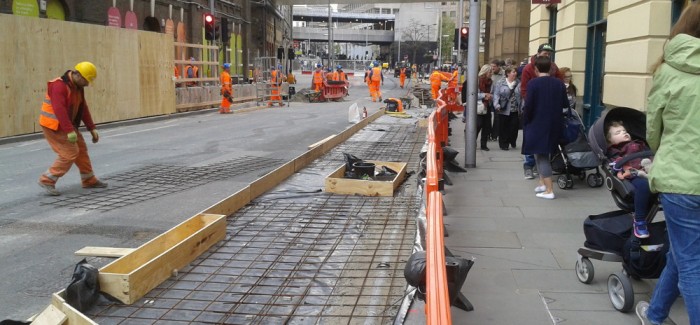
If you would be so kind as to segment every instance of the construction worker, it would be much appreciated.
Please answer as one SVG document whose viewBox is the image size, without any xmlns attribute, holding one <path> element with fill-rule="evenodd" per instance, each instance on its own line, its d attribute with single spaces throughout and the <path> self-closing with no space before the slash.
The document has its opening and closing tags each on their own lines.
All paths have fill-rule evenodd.
<svg viewBox="0 0 700 325">
<path fill-rule="evenodd" d="M 191 63 L 186 66 L 185 69 L 185 74 L 186 78 L 198 78 L 198 66 L 194 65 L 195 59 L 196 58 L 192 57 L 190 59 Z M 187 81 L 187 86 L 196 86 L 197 84 L 196 82 L 192 81 L 188 82 Z"/>
<path fill-rule="evenodd" d="M 405 81 L 406 77 L 406 69 L 405 65 L 400 68 L 399 79 L 400 77 L 400 87 L 403 88 L 404 88 Z"/>
<path fill-rule="evenodd" d="M 374 67 L 371 70 L 369 74 L 370 84 L 370 93 L 373 102 L 376 102 L 378 96 L 379 101 L 382 102 L 381 86 L 383 83 L 383 79 L 382 68 L 377 60 L 373 63 Z"/>
<path fill-rule="evenodd" d="M 80 62 L 71 70 L 66 71 L 62 76 L 48 82 L 46 95 L 42 105 L 39 120 L 45 138 L 53 150 L 58 156 L 49 169 L 39 177 L 38 183 L 49 195 L 56 196 L 61 194 L 54 188 L 58 179 L 67 173 L 75 162 L 79 170 L 83 188 L 107 188 L 107 183 L 101 181 L 94 175 L 86 144 L 82 135 L 78 130 L 81 120 L 92 135 L 92 142 L 97 143 L 100 139 L 92 118 L 84 94 L 84 88 L 94 81 L 97 73 L 95 65 L 89 62 Z"/>
<path fill-rule="evenodd" d="M 268 107 L 272 107 L 274 103 L 279 103 L 280 106 L 285 106 L 280 95 L 280 87 L 284 79 L 284 75 L 282 71 L 282 66 L 278 65 L 276 70 L 275 66 L 271 66 L 271 75 L 270 79 L 271 89 L 271 94 L 270 101 L 268 101 Z"/>
<path fill-rule="evenodd" d="M 349 84 L 347 75 L 344 73 L 342 65 L 337 65 L 336 70 L 337 79 L 335 79 L 339 81 L 343 81 Z"/>
<path fill-rule="evenodd" d="M 230 74 L 230 63 L 223 63 L 223 71 L 220 76 L 221 86 L 221 92 L 222 98 L 221 105 L 219 113 L 224 114 L 228 114 L 232 113 L 230 107 L 233 101 L 232 96 L 233 96 L 232 81 Z"/>
<path fill-rule="evenodd" d="M 417 84 L 418 80 L 418 76 L 419 74 L 417 69 L 417 65 L 414 63 L 411 67 L 411 77 L 415 84 Z"/>
<path fill-rule="evenodd" d="M 448 87 L 447 100 L 450 103 L 455 103 L 456 101 L 458 84 L 459 78 L 459 74 L 458 67 L 456 66 L 452 66 L 451 69 L 452 69 L 452 73 L 451 78 L 448 82 L 447 89 Z"/>
<path fill-rule="evenodd" d="M 324 76 L 322 69 L 322 65 L 321 64 L 317 64 L 316 66 L 316 70 L 314 72 L 312 76 L 312 87 L 316 92 L 320 92 L 323 88 Z"/>
<path fill-rule="evenodd" d="M 451 79 L 443 74 L 440 70 L 438 66 L 436 65 L 433 69 L 433 73 L 431 74 L 429 79 L 431 84 L 431 94 L 433 99 L 437 99 L 438 97 L 438 91 L 439 91 L 441 87 L 441 83 L 446 81 L 450 81 Z"/>
<path fill-rule="evenodd" d="M 326 69 L 325 78 L 327 81 L 330 80 L 335 80 L 333 69 L 331 67 L 327 67 Z"/>
</svg>

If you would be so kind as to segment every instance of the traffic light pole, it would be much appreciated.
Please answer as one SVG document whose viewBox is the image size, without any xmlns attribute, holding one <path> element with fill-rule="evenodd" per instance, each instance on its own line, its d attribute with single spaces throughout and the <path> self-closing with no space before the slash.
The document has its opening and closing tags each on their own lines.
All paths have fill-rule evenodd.
<svg viewBox="0 0 700 325">
<path fill-rule="evenodd" d="M 468 41 L 467 64 L 468 62 L 467 75 L 467 100 L 465 112 L 466 123 L 465 136 L 465 167 L 470 168 L 476 167 L 476 105 L 478 97 L 478 76 L 479 43 L 480 33 L 479 22 L 480 8 L 480 0 L 470 0 L 469 24 L 470 30 Z"/>
</svg>

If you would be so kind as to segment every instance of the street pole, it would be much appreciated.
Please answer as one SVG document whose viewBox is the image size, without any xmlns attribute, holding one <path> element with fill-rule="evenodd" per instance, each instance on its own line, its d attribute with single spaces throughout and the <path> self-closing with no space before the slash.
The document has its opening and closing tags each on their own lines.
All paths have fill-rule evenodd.
<svg viewBox="0 0 700 325">
<path fill-rule="evenodd" d="M 462 69 L 461 65 L 462 61 L 461 52 L 461 29 L 463 26 L 464 22 L 463 1 L 464 0 L 460 0 L 459 3 L 459 9 L 458 9 L 460 13 L 459 16 L 458 35 L 455 36 L 458 37 L 457 50 L 457 61 L 459 69 Z"/>
<path fill-rule="evenodd" d="M 467 107 L 464 114 L 466 118 L 465 143 L 465 167 L 470 168 L 476 167 L 476 108 L 478 85 L 478 70 L 480 27 L 480 0 L 470 0 L 469 26 L 470 30 L 468 38 L 468 45 L 467 60 L 468 64 L 467 73 Z"/>
<path fill-rule="evenodd" d="M 328 66 L 330 67 L 332 64 L 331 60 L 332 54 L 332 30 L 331 23 L 332 25 L 331 8 L 331 4 L 330 0 L 328 2 L 328 55 Z"/>
</svg>

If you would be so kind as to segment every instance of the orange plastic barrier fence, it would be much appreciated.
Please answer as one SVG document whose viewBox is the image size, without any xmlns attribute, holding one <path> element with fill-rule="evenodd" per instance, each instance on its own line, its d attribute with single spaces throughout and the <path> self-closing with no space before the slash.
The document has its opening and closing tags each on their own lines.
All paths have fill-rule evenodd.
<svg viewBox="0 0 700 325">
<path fill-rule="evenodd" d="M 443 171 L 443 157 L 442 146 L 447 144 L 449 123 L 447 110 L 443 90 L 441 90 L 437 101 L 437 109 L 431 113 L 428 119 L 428 146 L 426 168 L 426 181 L 424 190 L 426 194 L 426 215 L 427 219 L 426 240 L 426 320 L 428 325 L 444 325 L 451 324 L 451 313 L 445 264 L 443 210 L 442 195 L 439 190 L 439 184 Z"/>
<path fill-rule="evenodd" d="M 426 264 L 426 321 L 428 325 L 445 325 L 452 324 L 449 295 L 445 262 L 443 223 L 442 194 L 438 191 L 434 191 L 429 194 L 427 205 Z"/>
</svg>

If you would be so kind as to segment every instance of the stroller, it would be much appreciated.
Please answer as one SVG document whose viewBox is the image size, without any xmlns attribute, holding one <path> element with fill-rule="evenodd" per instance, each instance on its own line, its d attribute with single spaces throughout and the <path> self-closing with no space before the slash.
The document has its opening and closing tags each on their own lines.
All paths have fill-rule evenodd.
<svg viewBox="0 0 700 325">
<path fill-rule="evenodd" d="M 573 188 L 573 175 L 577 176 L 580 180 L 585 180 L 590 187 L 599 187 L 603 185 L 603 176 L 599 169 L 600 160 L 597 155 L 592 149 L 588 142 L 582 120 L 577 112 L 571 109 L 565 109 L 564 116 L 566 121 L 564 133 L 555 153 L 552 155 L 551 164 L 553 172 L 559 175 L 556 180 L 560 189 L 569 189 Z M 595 173 L 586 174 L 586 170 L 595 169 Z"/>
<path fill-rule="evenodd" d="M 594 277 L 594 268 L 590 258 L 608 262 L 621 262 L 623 270 L 609 275 L 607 282 L 608 295 L 615 309 L 621 312 L 628 312 L 634 307 L 634 293 L 630 277 L 637 280 L 658 278 L 665 265 L 665 257 L 669 247 L 665 221 L 651 223 L 661 208 L 657 197 L 653 197 L 646 219 L 650 234 L 648 238 L 640 239 L 632 235 L 632 214 L 634 210 L 634 186 L 627 180 L 621 180 L 611 165 L 612 161 L 605 156 L 607 145 L 605 137 L 605 126 L 611 121 L 622 121 L 633 139 L 644 139 L 646 132 L 646 117 L 642 112 L 630 108 L 618 107 L 605 112 L 594 124 L 589 131 L 590 146 L 602 161 L 601 168 L 605 175 L 604 183 L 611 194 L 615 203 L 621 210 L 590 216 L 584 221 L 584 233 L 586 238 L 583 247 L 579 248 L 575 269 L 578 280 L 585 284 L 590 284 Z M 630 155 L 616 164 L 621 166 L 631 159 L 639 158 L 640 155 Z M 646 157 L 650 157 L 650 152 L 645 152 Z"/>
</svg>

